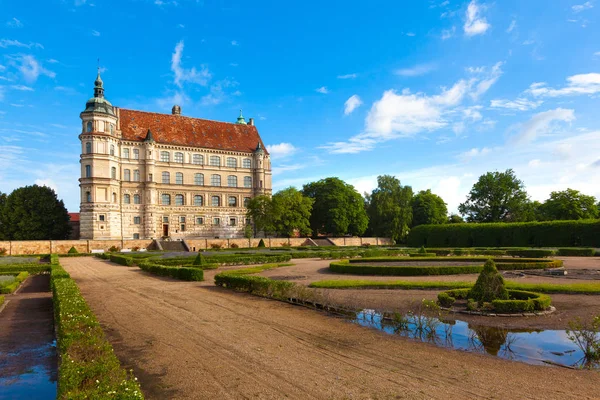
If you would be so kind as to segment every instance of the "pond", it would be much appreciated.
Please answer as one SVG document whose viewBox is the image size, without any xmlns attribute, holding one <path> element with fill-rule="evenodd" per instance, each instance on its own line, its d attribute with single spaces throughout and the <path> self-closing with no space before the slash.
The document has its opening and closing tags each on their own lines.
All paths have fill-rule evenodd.
<svg viewBox="0 0 600 400">
<path fill-rule="evenodd" d="M 491 355 L 505 359 L 513 360 L 538 365 L 558 365 L 578 368 L 585 367 L 600 367 L 597 363 L 593 365 L 585 359 L 583 352 L 569 339 L 565 330 L 523 330 L 508 329 L 470 324 L 460 320 L 441 320 L 437 318 L 412 315 L 404 316 L 396 314 L 379 313 L 373 310 L 363 310 L 356 313 L 351 321 L 359 325 L 379 330 L 393 335 L 397 335 L 454 349 Z"/>
</svg>

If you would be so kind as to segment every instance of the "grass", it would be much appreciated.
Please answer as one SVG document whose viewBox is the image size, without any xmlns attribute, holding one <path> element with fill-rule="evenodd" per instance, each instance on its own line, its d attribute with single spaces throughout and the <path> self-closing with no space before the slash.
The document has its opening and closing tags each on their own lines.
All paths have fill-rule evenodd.
<svg viewBox="0 0 600 400">
<path fill-rule="evenodd" d="M 1 295 L 0 296 L 0 307 L 3 305 L 5 300 L 5 296 Z"/>
<path fill-rule="evenodd" d="M 439 289 L 453 289 L 470 288 L 475 282 L 453 281 L 448 282 L 436 281 L 403 281 L 399 280 L 389 281 L 346 280 L 345 280 L 324 280 L 311 283 L 308 287 L 315 288 L 340 289 L 391 289 L 416 290 Z M 529 284 L 506 281 L 506 285 L 507 289 L 530 291 L 541 293 L 562 294 L 589 294 L 596 295 L 600 294 L 600 283 L 551 284 L 547 283 L 539 284 Z"/>
<path fill-rule="evenodd" d="M 225 271 L 220 274 L 231 275 L 248 275 L 260 273 L 260 272 L 281 267 L 290 266 L 295 265 L 292 263 L 281 263 L 279 264 L 266 264 L 258 266 L 248 268 L 226 271 Z"/>
<path fill-rule="evenodd" d="M 27 272 L 21 272 L 13 278 L 15 279 L 4 280 L 0 282 L 0 294 L 9 294 L 14 292 L 20 285 L 30 274 Z"/>
</svg>

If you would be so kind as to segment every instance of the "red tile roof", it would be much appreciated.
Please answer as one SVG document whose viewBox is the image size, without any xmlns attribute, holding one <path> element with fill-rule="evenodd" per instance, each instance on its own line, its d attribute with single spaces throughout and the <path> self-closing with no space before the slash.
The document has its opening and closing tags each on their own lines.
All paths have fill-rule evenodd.
<svg viewBox="0 0 600 400">
<path fill-rule="evenodd" d="M 80 220 L 80 213 L 68 213 L 70 217 L 70 222 L 79 222 Z"/>
<path fill-rule="evenodd" d="M 120 127 L 123 139 L 131 141 L 143 141 L 147 134 L 149 128 L 156 143 L 245 152 L 254 152 L 259 141 L 266 152 L 265 147 L 255 126 L 200 119 L 177 115 L 156 113 L 124 109 L 118 109 Z"/>
</svg>

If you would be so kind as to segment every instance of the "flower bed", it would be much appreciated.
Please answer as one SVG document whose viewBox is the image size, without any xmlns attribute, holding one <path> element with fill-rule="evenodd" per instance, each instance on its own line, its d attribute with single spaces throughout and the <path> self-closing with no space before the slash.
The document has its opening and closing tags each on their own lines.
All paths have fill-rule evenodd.
<svg viewBox="0 0 600 400">
<path fill-rule="evenodd" d="M 537 311 L 545 311 L 551 304 L 551 298 L 547 295 L 533 292 L 518 290 L 508 290 L 509 300 L 494 300 L 490 303 L 483 306 L 483 311 L 489 313 L 506 314 L 531 313 Z M 467 288 L 465 289 L 455 289 L 442 292 L 438 296 L 438 301 L 441 306 L 450 308 L 456 304 L 456 300 L 467 300 L 467 309 L 472 308 L 468 306 L 473 303 L 468 299 L 469 293 L 471 289 Z M 475 309 L 471 309 L 468 311 L 475 311 Z"/>
</svg>

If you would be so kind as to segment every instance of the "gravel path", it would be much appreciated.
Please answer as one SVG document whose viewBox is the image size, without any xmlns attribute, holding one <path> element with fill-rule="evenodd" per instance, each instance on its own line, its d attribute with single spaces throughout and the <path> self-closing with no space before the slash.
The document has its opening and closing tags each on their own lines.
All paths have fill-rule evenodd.
<svg viewBox="0 0 600 400">
<path fill-rule="evenodd" d="M 148 399 L 237 399 L 242 398 L 275 399 L 475 399 L 479 398 L 560 399 L 596 398 L 600 392 L 600 373 L 531 366 L 486 356 L 453 351 L 390 336 L 336 319 L 319 312 L 221 289 L 213 286 L 214 271 L 207 272 L 207 281 L 202 283 L 176 281 L 149 275 L 136 268 L 129 268 L 92 258 L 65 258 L 60 261 L 79 285 L 84 296 L 102 324 L 119 357 L 125 365 L 134 369 Z"/>
</svg>

